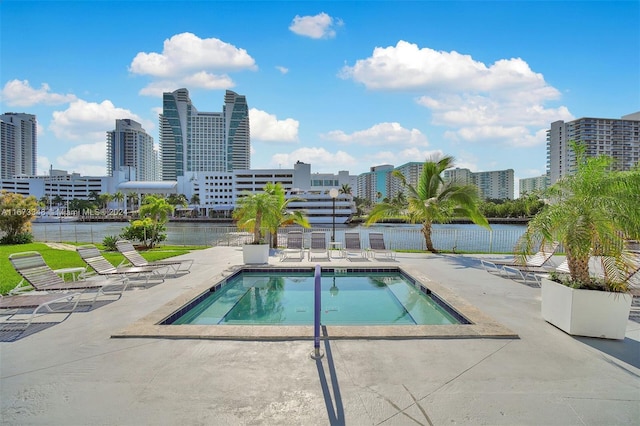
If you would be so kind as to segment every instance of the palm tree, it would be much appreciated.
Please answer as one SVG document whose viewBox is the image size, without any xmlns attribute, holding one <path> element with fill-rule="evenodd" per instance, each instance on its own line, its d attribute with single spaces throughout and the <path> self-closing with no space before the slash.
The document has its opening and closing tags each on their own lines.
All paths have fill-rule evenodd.
<svg viewBox="0 0 640 426">
<path fill-rule="evenodd" d="M 395 203 L 379 203 L 372 210 L 366 223 L 366 226 L 388 217 L 403 217 L 411 223 L 421 223 L 427 250 L 433 253 L 437 253 L 431 238 L 432 226 L 435 222 L 444 223 L 449 222 L 452 217 L 464 217 L 468 218 L 478 225 L 490 229 L 487 219 L 480 212 L 478 208 L 479 199 L 477 187 L 470 185 L 463 185 L 454 181 L 445 182 L 441 176 L 445 170 L 454 166 L 454 158 L 450 156 L 427 158 L 416 187 L 406 182 L 405 176 L 397 170 L 393 171 L 393 176 L 399 179 L 405 189 L 408 205 L 399 205 Z"/>
<path fill-rule="evenodd" d="M 603 288 L 609 291 L 627 291 L 626 273 L 632 265 L 625 251 L 625 241 L 640 239 L 640 168 L 626 172 L 611 172 L 612 158 L 607 156 L 586 157 L 584 146 L 573 143 L 573 148 L 577 158 L 577 169 L 575 173 L 560 180 L 545 191 L 547 204 L 529 223 L 526 231 L 519 243 L 518 251 L 521 258 L 537 244 L 552 241 L 561 241 L 565 251 L 573 287 L 580 288 Z M 591 256 L 600 256 L 605 276 L 605 284 L 600 284 L 589 275 L 589 260 Z"/>
<path fill-rule="evenodd" d="M 252 244 L 262 244 L 262 231 L 263 221 L 266 223 L 272 223 L 274 212 L 279 211 L 280 205 L 277 198 L 272 193 L 265 191 L 255 193 L 248 191 L 242 193 L 236 204 L 236 208 L 233 212 L 233 218 L 237 223 L 238 227 L 241 229 L 251 230 L 253 234 L 253 240 Z"/>
<path fill-rule="evenodd" d="M 147 195 L 144 199 L 139 211 L 140 218 L 147 218 L 151 219 L 153 225 L 152 227 L 150 241 L 150 248 L 158 239 L 159 233 L 164 230 L 164 226 L 168 220 L 169 215 L 173 212 L 173 206 L 168 203 L 167 200 L 161 197 L 157 197 L 152 195 Z"/>
<path fill-rule="evenodd" d="M 118 203 L 118 207 L 120 206 L 120 202 L 121 203 L 124 201 L 125 197 L 124 193 L 120 191 L 118 191 L 113 194 L 113 200 L 117 201 Z"/>
<path fill-rule="evenodd" d="M 271 244 L 272 248 L 277 248 L 278 246 L 277 237 L 279 228 L 288 225 L 297 224 L 306 228 L 310 227 L 308 220 L 304 214 L 300 211 L 290 211 L 286 209 L 291 201 L 300 201 L 303 199 L 296 197 L 286 199 L 285 191 L 281 184 L 282 183 L 267 183 L 264 188 L 265 192 L 269 193 L 277 199 L 277 210 L 270 216 L 266 222 L 270 232 L 273 237 Z"/>
<path fill-rule="evenodd" d="M 339 193 L 348 194 L 352 194 L 352 189 L 350 185 L 348 184 L 342 184 L 340 188 L 339 189 Z"/>
</svg>

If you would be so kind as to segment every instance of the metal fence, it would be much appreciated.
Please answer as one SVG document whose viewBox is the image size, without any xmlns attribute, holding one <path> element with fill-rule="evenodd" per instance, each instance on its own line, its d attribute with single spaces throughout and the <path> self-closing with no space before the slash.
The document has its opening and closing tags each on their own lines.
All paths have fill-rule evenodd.
<svg viewBox="0 0 640 426">
<path fill-rule="evenodd" d="M 487 230 L 476 226 L 461 226 L 434 227 L 432 237 L 434 245 L 438 250 L 452 252 L 499 253 L 513 252 L 516 242 L 524 231 L 524 227 L 517 227 L 506 229 Z M 169 223 L 167 227 L 167 238 L 163 243 L 176 245 L 239 246 L 252 241 L 252 234 L 240 231 L 236 227 L 201 224 L 194 225 L 184 224 L 174 225 Z M 125 225 L 120 223 L 64 224 L 34 224 L 33 233 L 36 241 L 51 242 L 101 243 L 105 236 L 118 236 Z M 372 227 L 340 228 L 335 230 L 335 242 L 344 242 L 344 232 L 360 232 L 362 247 L 368 247 L 368 232 L 382 232 L 389 248 L 396 250 L 426 250 L 425 241 L 419 227 L 403 227 L 385 226 L 383 227 Z M 283 246 L 286 241 L 286 233 L 294 228 L 279 229 L 278 238 L 278 245 Z M 333 237 L 332 227 L 313 227 L 313 231 L 326 232 L 328 241 Z M 306 234 L 312 229 L 303 229 Z"/>
</svg>

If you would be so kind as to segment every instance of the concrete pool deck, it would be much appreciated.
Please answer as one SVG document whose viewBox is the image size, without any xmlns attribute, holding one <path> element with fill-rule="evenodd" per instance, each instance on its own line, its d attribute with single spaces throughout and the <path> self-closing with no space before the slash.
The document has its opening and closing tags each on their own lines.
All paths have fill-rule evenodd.
<svg viewBox="0 0 640 426">
<path fill-rule="evenodd" d="M 399 253 L 396 261 L 351 261 L 346 260 L 286 262 L 287 266 L 384 266 L 401 267 L 424 276 L 475 307 L 479 312 L 519 336 L 515 338 L 332 339 L 331 331 L 321 345 L 323 359 L 311 360 L 312 339 L 276 341 L 146 338 L 111 338 L 184 296 L 199 290 L 220 274 L 229 274 L 243 262 L 240 247 L 215 247 L 184 256 L 195 260 L 191 273 L 142 290 L 127 291 L 118 301 L 101 301 L 88 312 L 76 312 L 59 324 L 36 326 L 15 341 L 0 341 L 0 424 L 82 425 L 86 424 L 125 425 L 236 425 L 256 424 L 309 425 L 338 424 L 359 425 L 451 424 L 614 425 L 640 424 L 640 324 L 629 320 L 624 341 L 571 337 L 542 320 L 540 313 L 540 289 L 484 272 L 476 256 L 411 254 Z M 269 263 L 282 266 L 276 256 Z"/>
</svg>

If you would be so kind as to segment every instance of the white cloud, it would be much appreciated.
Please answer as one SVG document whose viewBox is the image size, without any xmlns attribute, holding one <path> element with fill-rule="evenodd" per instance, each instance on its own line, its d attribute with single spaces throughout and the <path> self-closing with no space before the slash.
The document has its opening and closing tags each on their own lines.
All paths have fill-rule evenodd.
<svg viewBox="0 0 640 426">
<path fill-rule="evenodd" d="M 88 144 L 76 145 L 64 154 L 57 157 L 53 167 L 57 169 L 62 169 L 71 172 L 76 172 L 86 176 L 106 176 L 106 144 L 105 141 Z"/>
<path fill-rule="evenodd" d="M 413 145 L 428 146 L 428 139 L 417 129 L 410 129 L 403 128 L 398 122 L 383 122 L 375 125 L 367 129 L 358 131 L 348 134 L 340 130 L 335 130 L 322 135 L 323 138 L 345 143 L 355 143 L 366 146 L 383 146 L 391 144 L 398 145 Z"/>
<path fill-rule="evenodd" d="M 283 66 L 276 66 L 275 68 L 282 74 L 287 74 L 289 71 L 289 69 Z"/>
<path fill-rule="evenodd" d="M 450 52 L 437 51 L 429 48 L 420 48 L 415 44 L 400 40 L 395 46 L 375 48 L 370 58 L 357 60 L 353 66 L 344 66 L 340 73 L 340 77 L 358 82 L 373 90 L 409 90 L 426 93 L 416 99 L 417 103 L 431 110 L 431 124 L 453 128 L 444 135 L 451 140 L 463 142 L 487 142 L 498 145 L 517 146 L 530 146 L 544 144 L 546 139 L 540 132 L 551 122 L 558 120 L 572 121 L 573 117 L 565 106 L 547 107 L 548 103 L 556 101 L 560 98 L 560 92 L 546 82 L 542 74 L 534 72 L 522 58 L 501 59 L 490 65 L 475 60 L 469 55 L 464 55 L 454 51 Z"/>
<path fill-rule="evenodd" d="M 72 94 L 63 94 L 51 93 L 48 83 L 42 83 L 40 88 L 36 89 L 31 86 L 28 80 L 20 80 L 14 79 L 6 83 L 1 93 L 3 102 L 10 106 L 29 107 L 40 104 L 49 105 L 57 105 L 67 103 L 76 100 L 76 96 Z"/>
<path fill-rule="evenodd" d="M 296 150 L 290 153 L 286 153 L 276 154 L 272 156 L 271 163 L 272 167 L 283 165 L 290 167 L 298 161 L 311 164 L 313 171 L 328 170 L 334 171 L 337 170 L 346 170 L 356 162 L 356 159 L 349 154 L 343 151 L 339 151 L 332 153 L 323 148 L 309 147 L 305 147 Z"/>
<path fill-rule="evenodd" d="M 314 16 L 302 16 L 296 15 L 288 29 L 299 35 L 316 39 L 325 38 L 332 38 L 336 36 L 335 27 L 344 25 L 343 24 L 342 20 L 336 19 L 334 23 L 334 18 L 323 12 Z"/>
<path fill-rule="evenodd" d="M 83 143 L 101 141 L 106 145 L 106 132 L 115 128 L 115 120 L 129 118 L 138 122 L 148 131 L 154 124 L 143 120 L 135 114 L 126 109 L 115 107 L 111 101 L 107 100 L 100 103 L 87 102 L 83 100 L 76 100 L 69 105 L 68 109 L 61 111 L 54 111 L 52 120 L 49 129 L 53 132 L 57 139 L 68 141 L 79 141 Z"/>
<path fill-rule="evenodd" d="M 233 80 L 225 73 L 219 73 L 223 71 L 256 70 L 255 60 L 243 49 L 215 38 L 207 38 L 203 39 L 191 33 L 187 32 L 175 35 L 164 41 L 163 51 L 159 53 L 155 52 L 139 52 L 134 58 L 129 68 L 130 73 L 145 75 L 160 79 L 160 81 L 153 82 L 141 90 L 139 94 L 155 96 L 161 95 L 163 91 L 171 91 L 178 87 L 186 86 L 210 90 L 230 88 L 234 86 Z"/>
<path fill-rule="evenodd" d="M 299 122 L 291 118 L 282 120 L 278 120 L 277 116 L 252 107 L 249 111 L 249 116 L 251 131 L 251 138 L 263 141 L 274 142 L 284 142 L 289 143 L 294 142 L 298 142 L 298 134 Z"/>
</svg>

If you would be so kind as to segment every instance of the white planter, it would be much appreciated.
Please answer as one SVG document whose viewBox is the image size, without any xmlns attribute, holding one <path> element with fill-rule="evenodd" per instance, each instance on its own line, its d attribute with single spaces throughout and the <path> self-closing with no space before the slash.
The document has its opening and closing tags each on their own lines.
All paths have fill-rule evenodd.
<svg viewBox="0 0 640 426">
<path fill-rule="evenodd" d="M 269 244 L 248 244 L 243 246 L 243 260 L 245 264 L 267 264 L 269 255 Z"/>
<path fill-rule="evenodd" d="M 592 290 L 574 289 L 550 280 L 542 279 L 542 318 L 569 334 L 573 335 L 613 339 L 624 339 L 633 295 L 626 293 L 616 293 Z"/>
</svg>

